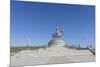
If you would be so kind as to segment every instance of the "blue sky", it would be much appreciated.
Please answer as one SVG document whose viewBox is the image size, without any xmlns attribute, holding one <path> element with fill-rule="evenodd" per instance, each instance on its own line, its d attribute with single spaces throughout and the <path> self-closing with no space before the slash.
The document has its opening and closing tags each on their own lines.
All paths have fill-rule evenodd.
<svg viewBox="0 0 100 67">
<path fill-rule="evenodd" d="M 64 34 L 62 38 L 66 43 L 66 44 L 70 45 L 74 45 L 81 44 L 82 47 L 86 47 L 88 45 L 95 45 L 95 7 L 93 6 L 85 5 L 81 5 L 63 4 L 56 4 L 36 2 L 31 2 L 15 1 L 11 1 L 11 46 L 26 46 L 28 38 L 29 40 L 29 44 L 35 46 L 43 45 L 47 45 L 47 44 L 51 38 L 52 34 L 55 30 L 56 27 L 60 27 L 64 29 Z"/>
</svg>

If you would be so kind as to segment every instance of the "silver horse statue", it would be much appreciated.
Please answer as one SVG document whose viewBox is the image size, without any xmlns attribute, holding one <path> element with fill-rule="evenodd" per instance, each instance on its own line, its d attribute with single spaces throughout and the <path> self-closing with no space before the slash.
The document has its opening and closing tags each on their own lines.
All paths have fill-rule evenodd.
<svg viewBox="0 0 100 67">
<path fill-rule="evenodd" d="M 62 37 L 63 33 L 64 35 L 64 30 L 59 28 L 60 27 L 56 27 L 56 31 L 52 34 L 52 38 L 58 38 Z"/>
</svg>

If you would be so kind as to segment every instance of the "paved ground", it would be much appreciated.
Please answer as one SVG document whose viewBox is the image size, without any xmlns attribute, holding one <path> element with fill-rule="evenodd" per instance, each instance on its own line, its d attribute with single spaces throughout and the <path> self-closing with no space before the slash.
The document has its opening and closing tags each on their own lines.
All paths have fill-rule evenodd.
<svg viewBox="0 0 100 67">
<path fill-rule="evenodd" d="M 45 64 L 49 64 L 64 63 L 69 63 L 84 62 L 94 62 L 95 60 L 95 55 L 94 55 L 88 50 L 78 50 L 61 47 L 55 46 L 53 47 L 45 49 L 47 50 L 41 49 L 38 51 L 34 51 L 26 50 L 22 51 L 17 54 L 13 56 L 11 56 L 11 66 L 17 66 L 30 65 Z"/>
</svg>

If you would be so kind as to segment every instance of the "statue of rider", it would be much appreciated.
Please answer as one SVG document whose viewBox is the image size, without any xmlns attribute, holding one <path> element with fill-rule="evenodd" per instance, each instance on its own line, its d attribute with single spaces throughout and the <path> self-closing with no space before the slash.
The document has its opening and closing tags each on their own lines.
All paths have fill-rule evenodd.
<svg viewBox="0 0 100 67">
<path fill-rule="evenodd" d="M 53 38 L 59 38 L 64 34 L 63 29 L 61 29 L 58 27 L 56 27 L 56 33 L 55 31 L 52 35 Z"/>
</svg>

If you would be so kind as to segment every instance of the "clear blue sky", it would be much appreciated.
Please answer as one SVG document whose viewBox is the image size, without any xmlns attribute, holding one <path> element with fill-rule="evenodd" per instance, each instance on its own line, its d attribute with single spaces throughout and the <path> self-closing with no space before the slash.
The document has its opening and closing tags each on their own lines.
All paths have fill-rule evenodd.
<svg viewBox="0 0 100 67">
<path fill-rule="evenodd" d="M 82 47 L 86 47 L 88 45 L 95 45 L 95 8 L 94 6 L 82 5 L 63 4 L 53 4 L 49 3 L 31 2 L 15 1 L 11 1 L 11 46 L 25 46 L 27 44 L 27 40 L 29 37 L 29 41 L 30 45 L 36 45 L 34 46 L 41 45 L 47 45 L 47 44 L 51 38 L 52 33 L 54 32 L 56 27 L 58 26 L 62 28 L 64 28 L 64 34 L 62 38 L 66 43 L 66 44 L 70 45 L 74 45 L 81 44 Z"/>
</svg>

